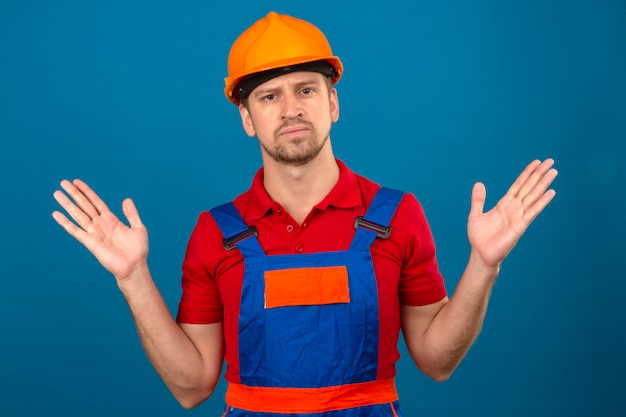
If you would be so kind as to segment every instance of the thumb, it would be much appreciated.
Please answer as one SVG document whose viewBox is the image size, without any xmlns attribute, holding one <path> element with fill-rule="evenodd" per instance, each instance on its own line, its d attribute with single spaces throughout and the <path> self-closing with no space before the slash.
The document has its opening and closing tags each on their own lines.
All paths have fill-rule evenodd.
<svg viewBox="0 0 626 417">
<path fill-rule="evenodd" d="M 483 211 L 486 198 L 486 189 L 483 183 L 478 182 L 473 185 L 471 200 L 470 217 L 479 215 L 483 214 Z"/>
<path fill-rule="evenodd" d="M 122 202 L 122 208 L 123 212 L 127 219 L 129 223 L 131 228 L 142 228 L 144 227 L 139 215 L 138 211 L 132 199 L 128 198 Z"/>
</svg>

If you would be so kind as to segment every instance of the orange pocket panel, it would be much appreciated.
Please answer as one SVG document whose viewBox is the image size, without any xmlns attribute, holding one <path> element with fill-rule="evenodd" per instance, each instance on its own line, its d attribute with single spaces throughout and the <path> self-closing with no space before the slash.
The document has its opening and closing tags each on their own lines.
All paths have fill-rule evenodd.
<svg viewBox="0 0 626 417">
<path fill-rule="evenodd" d="M 264 275 L 265 281 L 265 308 L 308 305 L 320 305 L 340 303 L 346 303 L 350 302 L 347 267 L 343 266 L 333 266 L 329 267 L 316 267 L 266 271 Z"/>
</svg>

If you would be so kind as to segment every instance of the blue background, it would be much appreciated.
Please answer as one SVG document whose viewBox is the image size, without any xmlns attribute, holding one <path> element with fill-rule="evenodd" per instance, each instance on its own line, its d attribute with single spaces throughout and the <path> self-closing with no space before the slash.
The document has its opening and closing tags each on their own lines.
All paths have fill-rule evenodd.
<svg viewBox="0 0 626 417">
<path fill-rule="evenodd" d="M 228 49 L 239 33 L 271 9 L 310 20 L 324 31 L 346 66 L 346 73 L 338 85 L 342 116 L 331 134 L 336 154 L 354 169 L 380 183 L 414 192 L 423 204 L 432 227 L 447 288 L 452 293 L 469 254 L 465 229 L 471 186 L 477 179 L 486 183 L 490 208 L 530 159 L 554 157 L 559 171 L 556 199 L 536 221 L 504 264 L 481 336 L 451 379 L 440 385 L 421 375 L 405 354 L 398 364 L 398 386 L 406 416 L 624 416 L 626 325 L 623 303 L 626 242 L 626 1 L 503 1 L 258 1 L 218 2 L 1 0 L 0 5 L 0 323 L 0 416 L 131 416 L 220 415 L 224 383 L 213 397 L 194 411 L 184 412 L 165 388 L 143 354 L 128 310 L 112 279 L 88 252 L 54 223 L 50 214 L 57 206 L 51 196 L 61 179 L 80 177 L 92 185 L 119 215 L 122 198 L 133 197 L 151 234 L 150 268 L 173 314 L 180 295 L 180 266 L 188 238 L 200 212 L 244 192 L 260 163 L 258 144 L 243 133 L 236 110 L 222 95 Z"/>
</svg>

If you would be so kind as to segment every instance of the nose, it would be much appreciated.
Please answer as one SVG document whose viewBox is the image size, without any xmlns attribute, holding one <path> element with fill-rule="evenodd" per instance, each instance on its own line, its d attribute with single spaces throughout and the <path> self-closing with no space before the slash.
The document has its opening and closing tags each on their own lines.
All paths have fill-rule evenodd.
<svg viewBox="0 0 626 417">
<path fill-rule="evenodd" d="M 303 108 L 300 101 L 297 96 L 293 93 L 288 93 L 283 95 L 282 106 L 282 116 L 284 119 L 295 118 L 303 116 Z"/>
</svg>

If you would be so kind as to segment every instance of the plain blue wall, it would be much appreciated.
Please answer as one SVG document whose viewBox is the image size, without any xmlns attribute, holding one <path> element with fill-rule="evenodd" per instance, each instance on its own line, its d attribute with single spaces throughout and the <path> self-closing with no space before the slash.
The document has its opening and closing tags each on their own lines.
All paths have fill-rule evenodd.
<svg viewBox="0 0 626 417">
<path fill-rule="evenodd" d="M 439 384 L 426 379 L 404 355 L 398 365 L 398 384 L 406 416 L 612 416 L 625 413 L 626 321 L 623 305 L 626 246 L 626 5 L 625 1 L 422 1 L 412 2 L 302 1 L 174 2 L 156 1 L 56 2 L 0 0 L 0 246 L 0 416 L 131 416 L 220 415 L 224 384 L 212 399 L 189 413 L 180 408 L 152 369 L 142 351 L 127 308 L 112 279 L 82 247 L 57 226 L 49 214 L 57 207 L 51 196 L 61 179 L 80 177 L 89 182 L 118 214 L 123 197 L 133 196 L 151 235 L 150 262 L 155 279 L 174 314 L 180 294 L 180 267 L 187 239 L 200 212 L 244 192 L 260 162 L 257 142 L 243 134 L 236 110 L 222 95 L 227 53 L 234 38 L 270 9 L 311 20 L 325 32 L 347 69 L 338 86 L 342 115 L 332 134 L 336 154 L 357 171 L 385 185 L 414 192 L 424 205 L 434 233 L 448 289 L 452 293 L 469 254 L 465 230 L 471 186 L 477 179 L 486 182 L 490 207 L 532 158 L 555 157 L 559 171 L 556 200 L 528 231 L 505 263 L 495 289 L 482 335 L 449 382 Z"/>
</svg>

